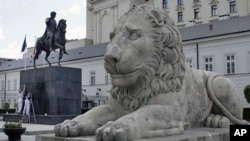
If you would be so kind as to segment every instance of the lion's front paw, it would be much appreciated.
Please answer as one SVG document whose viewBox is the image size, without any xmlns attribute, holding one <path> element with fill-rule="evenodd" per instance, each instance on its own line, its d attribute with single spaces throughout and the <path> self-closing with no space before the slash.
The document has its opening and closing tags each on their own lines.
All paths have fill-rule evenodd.
<svg viewBox="0 0 250 141">
<path fill-rule="evenodd" d="M 65 120 L 64 122 L 59 124 L 55 125 L 54 130 L 56 136 L 69 137 L 73 137 L 82 135 L 81 134 L 82 130 L 80 126 L 76 121 L 70 120 Z"/>
<path fill-rule="evenodd" d="M 211 114 L 207 117 L 205 125 L 206 127 L 221 128 L 226 128 L 230 126 L 230 122 L 228 118 L 224 116 L 220 115 L 217 115 Z"/>
<path fill-rule="evenodd" d="M 132 134 L 131 127 L 128 126 L 130 125 L 125 125 L 124 123 L 114 122 L 108 122 L 108 123 L 101 127 L 96 130 L 96 141 L 129 141 L 134 139 L 135 137 L 133 136 L 135 133 Z"/>
</svg>

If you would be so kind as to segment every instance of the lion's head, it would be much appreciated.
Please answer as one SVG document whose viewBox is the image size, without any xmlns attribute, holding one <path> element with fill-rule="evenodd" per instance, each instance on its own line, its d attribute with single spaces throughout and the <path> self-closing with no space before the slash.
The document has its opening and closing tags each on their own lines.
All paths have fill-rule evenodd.
<svg viewBox="0 0 250 141">
<path fill-rule="evenodd" d="M 150 5 L 143 5 L 132 9 L 119 19 L 118 24 L 110 35 L 111 40 L 107 48 L 105 56 L 105 69 L 110 73 L 112 80 L 112 84 L 111 95 L 127 110 L 134 110 L 147 103 L 148 99 L 157 95 L 171 91 L 179 91 L 182 86 L 185 69 L 185 58 L 182 49 L 180 35 L 172 20 L 169 17 L 166 12 L 157 9 Z"/>
</svg>

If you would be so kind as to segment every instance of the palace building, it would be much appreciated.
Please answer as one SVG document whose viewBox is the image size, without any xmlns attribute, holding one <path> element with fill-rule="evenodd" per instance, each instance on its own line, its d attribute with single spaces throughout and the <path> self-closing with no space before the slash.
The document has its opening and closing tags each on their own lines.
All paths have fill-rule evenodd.
<svg viewBox="0 0 250 141">
<path fill-rule="evenodd" d="M 82 97 L 83 105 L 88 107 L 106 104 L 109 96 L 109 90 L 111 86 L 111 78 L 104 68 L 104 56 L 107 45 L 109 41 L 109 33 L 113 30 L 121 16 L 132 7 L 145 3 L 152 4 L 160 9 L 164 9 L 174 20 L 179 28 L 181 35 L 186 61 L 191 67 L 208 71 L 212 71 L 220 73 L 232 80 L 236 85 L 239 94 L 244 98 L 243 90 L 245 86 L 250 84 L 250 2 L 247 0 L 88 0 L 87 11 L 87 30 L 86 39 L 67 40 L 66 47 L 69 55 L 64 55 L 60 65 L 67 67 L 81 68 L 82 72 Z M 12 108 L 14 104 L 17 101 L 17 93 L 20 88 L 20 71 L 28 69 L 33 69 L 33 58 L 32 54 L 34 47 L 29 47 L 28 52 L 24 54 L 23 59 L 16 60 L 4 58 L 1 59 L 0 68 L 0 108 L 4 102 L 10 102 Z M 49 67 L 44 58 L 44 54 L 42 54 L 37 62 L 37 67 Z M 53 66 L 57 65 L 58 52 L 50 54 L 49 58 Z M 247 104 L 245 98 L 243 102 Z"/>
</svg>

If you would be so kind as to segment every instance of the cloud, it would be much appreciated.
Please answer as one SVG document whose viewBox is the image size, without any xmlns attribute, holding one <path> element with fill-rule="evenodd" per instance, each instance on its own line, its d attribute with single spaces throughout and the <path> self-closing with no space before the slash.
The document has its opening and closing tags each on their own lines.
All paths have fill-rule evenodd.
<svg viewBox="0 0 250 141">
<path fill-rule="evenodd" d="M 81 10 L 82 10 L 80 5 L 79 4 L 75 4 L 73 5 L 69 8 L 68 9 L 69 12 L 73 14 L 81 14 Z"/>
<path fill-rule="evenodd" d="M 4 39 L 4 33 L 2 28 L 0 26 L 0 40 Z"/>
<path fill-rule="evenodd" d="M 83 7 L 86 8 L 87 6 L 86 0 L 83 0 L 82 3 Z"/>
<path fill-rule="evenodd" d="M 69 39 L 79 39 L 87 37 L 86 36 L 86 27 L 84 26 L 76 26 L 78 27 L 68 28 L 67 29 L 66 37 L 69 41 Z"/>
<path fill-rule="evenodd" d="M 9 46 L 5 47 L 7 48 L 1 49 L 0 53 L 0 57 L 7 58 L 11 58 L 15 59 L 22 58 L 21 47 L 18 43 L 14 42 L 11 43 L 7 45 Z"/>
</svg>

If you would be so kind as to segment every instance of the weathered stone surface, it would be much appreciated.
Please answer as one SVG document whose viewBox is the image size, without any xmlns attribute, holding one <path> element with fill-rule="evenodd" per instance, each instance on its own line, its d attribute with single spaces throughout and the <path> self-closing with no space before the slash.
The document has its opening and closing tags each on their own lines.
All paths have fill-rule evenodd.
<svg viewBox="0 0 250 141">
<path fill-rule="evenodd" d="M 197 129 L 187 130 L 181 135 L 172 136 L 162 137 L 153 138 L 139 139 L 135 141 L 230 141 L 229 137 L 229 129 L 227 128 L 220 128 L 222 129 L 216 128 L 199 128 Z M 95 141 L 95 137 L 93 136 L 72 137 L 57 137 L 53 134 L 49 134 L 51 135 L 40 135 L 36 136 L 36 141 Z"/>
<path fill-rule="evenodd" d="M 68 120 L 55 126 L 55 135 L 64 137 L 71 136 L 81 136 L 85 135 L 96 134 L 96 141 L 129 141 L 142 138 L 149 138 L 163 136 L 183 135 L 185 130 L 202 127 L 224 128 L 229 127 L 230 123 L 237 124 L 247 124 L 247 122 L 242 120 L 242 103 L 233 83 L 228 79 L 216 73 L 199 70 L 190 67 L 186 64 L 183 52 L 181 39 L 179 31 L 165 11 L 160 10 L 150 5 L 142 5 L 137 8 L 133 8 L 121 17 L 117 25 L 114 30 L 110 35 L 111 40 L 107 47 L 106 53 L 104 57 L 104 68 L 109 72 L 112 79 L 112 83 L 111 94 L 108 105 L 97 107 L 84 114 L 77 117 L 72 120 Z"/>
<path fill-rule="evenodd" d="M 46 115 L 48 116 L 40 115 L 35 115 L 35 119 L 34 120 L 34 116 L 30 117 L 30 123 L 44 124 L 47 125 L 54 125 L 62 122 L 66 119 L 72 119 L 76 117 L 78 115 Z M 4 114 L 3 117 L 3 121 L 12 122 L 19 122 L 20 119 L 22 119 L 22 115 L 14 114 Z M 26 119 L 23 119 L 23 123 L 29 123 L 28 118 L 24 118 Z M 36 122 L 35 120 L 36 118 Z"/>
</svg>

